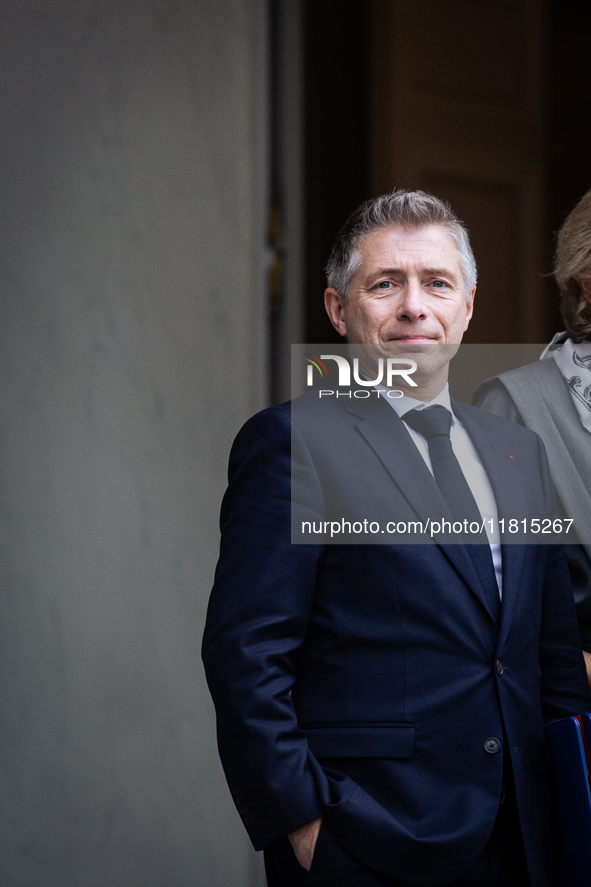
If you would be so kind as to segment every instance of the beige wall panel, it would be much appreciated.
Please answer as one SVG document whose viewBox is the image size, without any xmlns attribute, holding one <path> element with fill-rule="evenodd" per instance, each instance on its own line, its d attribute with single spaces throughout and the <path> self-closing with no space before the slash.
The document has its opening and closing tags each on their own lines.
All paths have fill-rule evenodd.
<svg viewBox="0 0 591 887">
<path fill-rule="evenodd" d="M 264 187 L 263 152 L 264 21 L 259 0 L 125 0 L 5 0 L 0 6 L 1 144 L 0 336 L 0 885 L 12 887 L 254 887 L 259 877 L 254 853 L 226 786 L 216 748 L 213 710 L 200 663 L 200 641 L 219 543 L 217 518 L 231 442 L 240 424 L 263 402 L 265 308 L 262 263 Z"/>
</svg>

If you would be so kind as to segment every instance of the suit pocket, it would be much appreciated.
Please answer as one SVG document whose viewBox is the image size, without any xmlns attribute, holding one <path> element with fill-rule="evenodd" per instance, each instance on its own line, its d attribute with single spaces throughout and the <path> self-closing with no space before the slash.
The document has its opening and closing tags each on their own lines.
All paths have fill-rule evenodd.
<svg viewBox="0 0 591 887">
<path fill-rule="evenodd" d="M 316 757 L 360 757 L 383 758 L 410 758 L 414 755 L 415 732 L 415 724 L 390 724 L 328 725 L 303 726 L 310 749 Z"/>
</svg>

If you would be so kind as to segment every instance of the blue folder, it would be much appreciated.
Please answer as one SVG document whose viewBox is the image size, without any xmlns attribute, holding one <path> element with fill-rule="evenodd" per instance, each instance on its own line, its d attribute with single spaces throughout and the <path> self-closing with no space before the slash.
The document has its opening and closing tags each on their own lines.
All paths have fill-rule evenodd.
<svg viewBox="0 0 591 887">
<path fill-rule="evenodd" d="M 584 714 L 553 722 L 545 726 L 545 736 L 551 767 L 556 810 L 560 880 L 561 887 L 588 887 L 591 883 L 591 762 L 589 751 L 591 747 L 591 714 Z"/>
</svg>

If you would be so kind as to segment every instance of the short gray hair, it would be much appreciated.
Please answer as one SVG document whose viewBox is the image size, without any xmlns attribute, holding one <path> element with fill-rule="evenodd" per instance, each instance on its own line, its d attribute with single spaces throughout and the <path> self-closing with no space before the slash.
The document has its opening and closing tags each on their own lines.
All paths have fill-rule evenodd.
<svg viewBox="0 0 591 887">
<path fill-rule="evenodd" d="M 351 280 L 361 261 L 359 249 L 364 238 L 374 231 L 382 228 L 397 227 L 407 230 L 415 230 L 431 225 L 437 225 L 443 228 L 456 244 L 467 300 L 477 281 L 477 267 L 466 226 L 455 214 L 448 203 L 426 192 L 398 189 L 388 194 L 366 201 L 351 214 L 339 232 L 326 267 L 327 283 L 340 294 L 345 303 L 348 299 Z"/>
</svg>

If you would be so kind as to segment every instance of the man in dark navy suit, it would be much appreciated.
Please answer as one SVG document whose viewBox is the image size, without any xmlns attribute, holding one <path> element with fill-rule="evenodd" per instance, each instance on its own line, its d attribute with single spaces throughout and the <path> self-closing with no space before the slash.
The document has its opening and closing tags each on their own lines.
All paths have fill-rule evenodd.
<svg viewBox="0 0 591 887">
<path fill-rule="evenodd" d="M 446 204 L 422 192 L 397 191 L 361 206 L 344 225 L 329 261 L 325 305 L 334 327 L 353 345 L 416 355 L 415 386 L 396 383 L 403 396 L 391 397 L 391 387 L 361 379 L 359 387 L 320 399 L 312 391 L 300 401 L 266 410 L 246 423 L 233 446 L 221 520 L 221 549 L 202 650 L 217 714 L 220 753 L 232 794 L 256 849 L 265 849 L 268 882 L 279 887 L 404 887 L 408 885 L 476 887 L 556 887 L 551 795 L 543 735 L 543 722 L 590 710 L 591 706 L 564 554 L 560 545 L 518 545 L 497 527 L 554 517 L 555 502 L 543 445 L 532 432 L 450 399 L 447 387 L 448 363 L 472 316 L 477 271 L 464 227 Z M 442 519 L 465 527 L 457 538 L 437 534 L 427 543 L 372 544 L 377 537 L 292 540 L 292 516 L 297 524 L 391 515 L 398 525 Z"/>
</svg>

